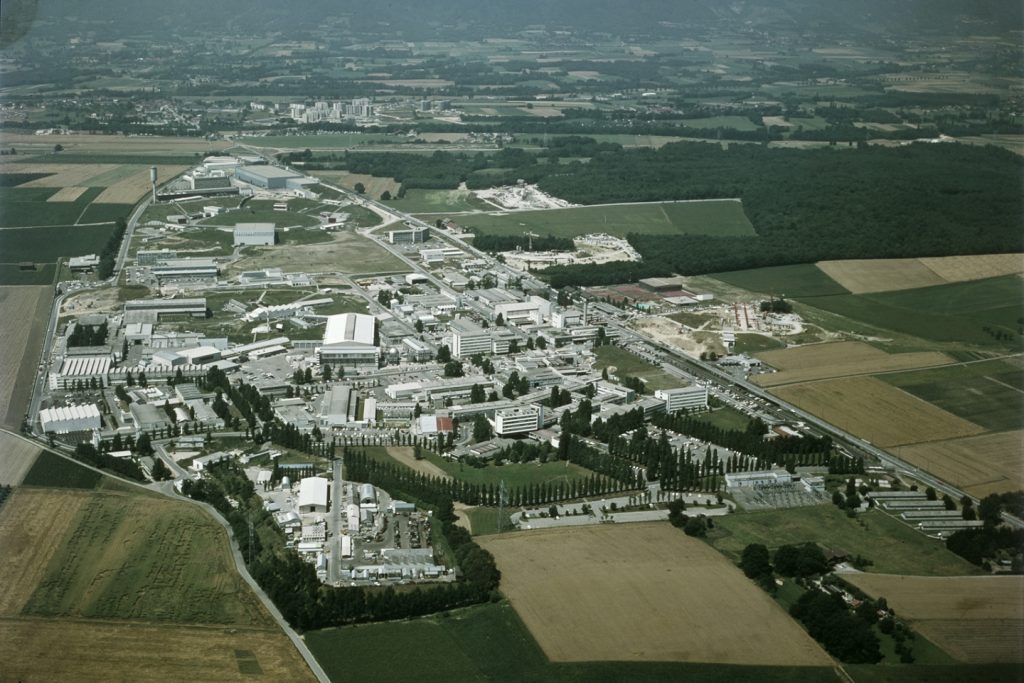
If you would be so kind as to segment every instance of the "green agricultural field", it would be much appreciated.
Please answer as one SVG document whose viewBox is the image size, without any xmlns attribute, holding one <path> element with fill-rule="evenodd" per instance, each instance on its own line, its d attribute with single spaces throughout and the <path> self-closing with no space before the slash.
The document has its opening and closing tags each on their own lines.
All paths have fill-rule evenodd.
<svg viewBox="0 0 1024 683">
<path fill-rule="evenodd" d="M 738 333 L 736 336 L 736 342 L 733 349 L 734 353 L 742 353 L 753 354 L 762 351 L 785 348 L 786 344 L 774 338 L 759 334 L 747 333 Z"/>
<path fill-rule="evenodd" d="M 406 139 L 402 136 L 373 133 L 352 133 L 336 133 L 321 135 L 269 136 L 247 137 L 240 138 L 240 143 L 251 145 L 255 147 L 270 147 L 278 149 L 342 149 L 372 144 L 389 143 L 402 144 Z"/>
<path fill-rule="evenodd" d="M 660 368 L 617 346 L 599 346 L 595 351 L 597 358 L 597 369 L 601 370 L 612 366 L 616 368 L 615 373 L 618 377 L 629 376 L 636 376 L 645 382 L 646 393 L 652 393 L 656 390 L 680 387 L 682 382 Z"/>
<path fill-rule="evenodd" d="M 0 229 L 0 254 L 5 263 L 34 262 L 39 263 L 54 262 L 60 257 L 82 255 L 92 253 L 100 253 L 116 227 L 112 223 L 95 226 L 77 226 L 69 225 L 34 228 L 14 228 Z"/>
<path fill-rule="evenodd" d="M 189 166 L 199 162 L 198 155 L 186 154 L 176 155 L 172 154 L 154 155 L 147 152 L 141 152 L 137 154 L 124 154 L 78 153 L 65 151 L 57 155 L 48 154 L 19 156 L 17 160 L 11 159 L 10 164 L 24 163 L 93 164 L 138 165 L 182 165 Z"/>
<path fill-rule="evenodd" d="M 1024 369 L 1019 365 L 1000 360 L 905 372 L 878 375 L 880 379 L 911 393 L 952 413 L 992 431 L 1006 431 L 1021 428 L 1021 417 L 1024 413 Z"/>
<path fill-rule="evenodd" d="M 386 203 L 391 206 L 406 213 L 415 214 L 445 213 L 454 212 L 467 212 L 481 210 L 494 210 L 493 206 L 477 198 L 469 190 L 432 190 L 412 189 L 407 191 L 402 199 L 394 199 Z"/>
<path fill-rule="evenodd" d="M 969 282 L 955 283 L 923 288 L 871 294 L 817 297 L 804 303 L 873 328 L 878 335 L 890 330 L 929 341 L 959 343 L 1016 350 L 1021 350 L 1020 321 L 1024 306 L 1024 288 L 1018 275 L 1013 275 Z"/>
<path fill-rule="evenodd" d="M 114 493 L 94 493 L 83 505 L 76 523 L 51 560 L 44 576 L 24 609 L 25 614 L 196 623 L 253 625 L 265 623 L 265 614 L 255 596 L 246 589 L 227 546 L 226 532 L 199 507 L 174 501 Z"/>
<path fill-rule="evenodd" d="M 104 475 L 67 459 L 59 456 L 47 450 L 43 450 L 40 454 L 22 482 L 26 486 L 34 486 L 60 488 L 95 489 Z"/>
<path fill-rule="evenodd" d="M 78 222 L 83 224 L 115 221 L 120 218 L 127 220 L 131 213 L 134 207 L 130 204 L 90 204 L 82 213 L 79 218 Z"/>
<path fill-rule="evenodd" d="M 867 569 L 871 572 L 935 576 L 970 575 L 980 573 L 977 568 L 946 549 L 941 541 L 929 538 L 880 511 L 872 510 L 853 519 L 847 518 L 844 512 L 830 504 L 810 507 L 733 514 L 715 519 L 715 529 L 708 534 L 708 541 L 727 556 L 738 561 L 744 548 L 751 543 L 761 543 L 772 549 L 788 544 L 815 542 L 827 547 L 841 548 L 852 555 L 861 555 L 875 564 Z"/>
<path fill-rule="evenodd" d="M 413 680 L 424 683 L 458 681 L 509 681 L 511 671 L 517 681 L 599 682 L 678 680 L 706 683 L 726 681 L 768 683 L 834 683 L 837 677 L 831 668 L 803 667 L 765 667 L 655 662 L 603 662 L 558 664 L 549 662 L 512 607 L 505 603 L 492 603 L 418 619 L 314 631 L 305 634 L 306 643 L 332 680 Z"/>
<path fill-rule="evenodd" d="M 460 223 L 488 234 L 520 234 L 528 230 L 544 235 L 570 237 L 590 233 L 605 233 L 622 236 L 632 233 L 655 234 L 695 234 L 725 236 L 754 236 L 754 231 L 739 202 L 730 200 L 708 200 L 688 202 L 662 202 L 631 204 L 615 204 L 544 210 L 516 211 L 499 214 L 464 216 Z"/>
<path fill-rule="evenodd" d="M 0 227 L 43 226 L 68 225 L 81 222 L 80 217 L 93 200 L 102 192 L 104 188 L 94 187 L 89 188 L 73 202 L 47 202 L 47 198 L 55 194 L 59 190 L 52 188 L 18 188 L 2 187 L 0 191 Z"/>
<path fill-rule="evenodd" d="M 848 294 L 847 290 L 812 264 L 798 264 L 712 274 L 712 277 L 744 290 L 777 296 L 784 296 L 788 298 L 805 297 L 821 297 Z"/>
<path fill-rule="evenodd" d="M 846 664 L 843 669 L 858 683 L 963 683 L 967 681 L 1018 681 L 1020 676 L 1020 664 L 977 664 L 886 666 L 870 665 L 866 664 L 852 665 Z M 913 650 L 916 657 L 919 645 L 915 645 Z M 923 638 L 918 637 L 917 643 L 922 642 Z"/>
<path fill-rule="evenodd" d="M 55 279 L 56 263 L 38 264 L 35 270 L 21 270 L 17 263 L 0 263 L 0 286 L 15 285 L 42 285 L 54 283 Z"/>
</svg>

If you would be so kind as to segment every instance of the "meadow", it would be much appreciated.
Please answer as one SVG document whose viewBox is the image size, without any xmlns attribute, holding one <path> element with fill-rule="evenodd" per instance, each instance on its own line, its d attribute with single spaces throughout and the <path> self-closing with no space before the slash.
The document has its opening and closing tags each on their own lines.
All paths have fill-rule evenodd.
<svg viewBox="0 0 1024 683">
<path fill-rule="evenodd" d="M 624 237 L 631 233 L 656 234 L 693 234 L 727 236 L 754 236 L 753 227 L 743 211 L 742 204 L 736 200 L 707 200 L 687 202 L 662 202 L 627 204 L 610 204 L 560 209 L 531 210 L 463 216 L 458 222 L 486 234 L 520 234 L 528 230 L 544 235 L 572 237 L 589 233 L 605 233 Z"/>
<path fill-rule="evenodd" d="M 846 289 L 812 264 L 798 264 L 718 273 L 714 273 L 711 277 L 748 291 L 788 298 L 830 297 L 848 293 Z"/>
<path fill-rule="evenodd" d="M 254 247 L 247 249 L 245 255 L 228 269 L 229 274 L 271 267 L 280 267 L 285 272 L 303 272 L 338 271 L 349 274 L 384 272 L 402 273 L 410 270 L 406 264 L 370 239 L 349 231 L 332 232 L 332 241 L 320 244 L 291 246 L 284 250 L 277 247 Z"/>
<path fill-rule="evenodd" d="M 852 555 L 860 555 L 875 563 L 865 571 L 883 573 L 900 573 L 942 576 L 972 575 L 980 572 L 977 568 L 946 549 L 941 541 L 929 538 L 880 511 L 874 510 L 851 519 L 832 504 L 811 507 L 741 513 L 715 518 L 715 528 L 708 532 L 708 542 L 733 560 L 738 561 L 744 548 L 751 543 L 761 543 L 772 549 L 782 545 L 815 542 L 826 548 L 839 548 Z"/>
<path fill-rule="evenodd" d="M 668 374 L 664 370 L 617 346 L 606 345 L 595 349 L 597 360 L 595 367 L 599 370 L 607 369 L 621 379 L 626 376 L 632 376 L 640 378 L 644 383 L 647 393 L 652 393 L 656 390 L 681 387 L 682 381 Z"/>
<path fill-rule="evenodd" d="M 386 202 L 390 206 L 409 214 L 445 214 L 459 212 L 469 212 L 483 210 L 493 210 L 494 206 L 477 198 L 470 190 L 434 190 L 413 189 L 407 190 L 404 197 Z"/>
</svg>

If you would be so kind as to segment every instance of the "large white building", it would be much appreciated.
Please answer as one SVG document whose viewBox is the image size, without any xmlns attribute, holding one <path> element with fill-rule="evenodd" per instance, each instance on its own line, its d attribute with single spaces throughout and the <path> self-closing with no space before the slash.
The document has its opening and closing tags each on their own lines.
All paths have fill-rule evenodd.
<svg viewBox="0 0 1024 683">
<path fill-rule="evenodd" d="M 298 502 L 298 509 L 300 513 L 306 513 L 327 512 L 329 499 L 329 482 L 326 478 L 318 477 L 308 477 L 300 480 Z"/>
<path fill-rule="evenodd" d="M 353 313 L 328 316 L 322 344 L 319 350 L 321 364 L 344 368 L 346 370 L 356 370 L 377 367 L 379 350 L 376 344 L 376 319 L 370 315 Z"/>
<path fill-rule="evenodd" d="M 666 400 L 666 412 L 673 413 L 683 410 L 702 410 L 708 408 L 708 391 L 706 387 L 694 385 L 688 387 L 658 390 L 654 394 L 656 398 Z"/>
<path fill-rule="evenodd" d="M 496 435 L 501 436 L 531 432 L 540 428 L 540 409 L 531 406 L 529 407 L 521 407 L 499 410 L 495 411 L 495 416 L 493 422 L 494 431 Z"/>
<path fill-rule="evenodd" d="M 531 296 L 529 300 L 504 303 L 499 303 L 494 306 L 495 317 L 501 315 L 505 321 L 509 322 L 541 324 L 550 317 L 551 305 L 549 301 L 538 296 Z"/>
<path fill-rule="evenodd" d="M 478 354 L 488 354 L 492 352 L 492 342 L 490 333 L 473 322 L 463 319 L 456 319 L 448 323 L 452 333 L 452 345 L 451 352 L 454 357 L 464 358 Z"/>
<path fill-rule="evenodd" d="M 100 429 L 102 422 L 98 407 L 92 403 L 86 405 L 51 408 L 40 410 L 39 417 L 44 433 L 66 434 L 65 433 Z"/>
<path fill-rule="evenodd" d="M 251 245 L 260 246 L 272 246 L 275 242 L 275 223 L 237 223 L 234 228 L 234 246 L 247 246 Z"/>
</svg>

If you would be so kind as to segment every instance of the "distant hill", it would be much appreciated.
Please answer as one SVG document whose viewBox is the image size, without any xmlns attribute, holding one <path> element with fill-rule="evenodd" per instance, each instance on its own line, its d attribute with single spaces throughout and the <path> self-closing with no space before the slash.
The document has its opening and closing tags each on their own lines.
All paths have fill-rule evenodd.
<svg viewBox="0 0 1024 683">
<path fill-rule="evenodd" d="M 218 32 L 289 33 L 334 26 L 375 33 L 392 32 L 396 37 L 421 39 L 433 36 L 454 38 L 509 33 L 531 28 L 553 30 L 574 28 L 613 33 L 675 34 L 727 24 L 758 30 L 796 29 L 843 33 L 897 34 L 929 30 L 985 32 L 1019 30 L 1024 26 L 1024 11 L 1019 0 L 731 0 L 458 0 L 380 0 L 375 3 L 351 0 L 304 0 L 298 5 L 280 0 L 4 0 L 5 23 L 21 26 L 17 18 L 35 16 L 34 27 L 45 33 L 95 33 L 97 39 L 151 32 Z"/>
</svg>

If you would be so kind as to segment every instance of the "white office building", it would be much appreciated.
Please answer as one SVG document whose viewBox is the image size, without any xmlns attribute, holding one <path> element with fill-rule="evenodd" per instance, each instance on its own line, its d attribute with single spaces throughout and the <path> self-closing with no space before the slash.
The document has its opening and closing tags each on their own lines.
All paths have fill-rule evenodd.
<svg viewBox="0 0 1024 683">
<path fill-rule="evenodd" d="M 521 407 L 499 410 L 495 411 L 493 423 L 495 435 L 502 436 L 525 433 L 537 430 L 540 426 L 540 410 L 535 407 Z"/>
<path fill-rule="evenodd" d="M 708 389 L 704 387 L 694 385 L 688 387 L 658 390 L 654 394 L 656 398 L 666 401 L 666 411 L 671 414 L 683 410 L 702 410 L 708 408 Z"/>
<path fill-rule="evenodd" d="M 452 333 L 452 345 L 451 352 L 454 357 L 464 358 L 479 354 L 488 354 L 492 352 L 492 343 L 490 333 L 474 323 L 464 319 L 456 319 L 448 323 Z"/>
</svg>

